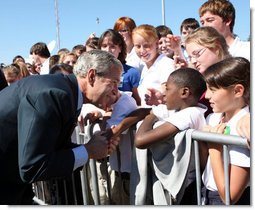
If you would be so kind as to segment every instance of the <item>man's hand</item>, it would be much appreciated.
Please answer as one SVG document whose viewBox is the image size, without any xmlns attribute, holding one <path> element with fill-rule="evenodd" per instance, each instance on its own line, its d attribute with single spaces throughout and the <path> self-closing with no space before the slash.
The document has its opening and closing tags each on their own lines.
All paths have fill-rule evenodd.
<svg viewBox="0 0 255 210">
<path fill-rule="evenodd" d="M 101 159 L 112 153 L 116 148 L 119 142 L 119 138 L 118 137 L 112 138 L 112 131 L 111 129 L 107 129 L 109 130 L 95 132 L 92 136 L 90 140 L 86 145 L 85 143 L 85 147 L 88 153 L 89 157 L 89 158 L 96 159 Z"/>
</svg>

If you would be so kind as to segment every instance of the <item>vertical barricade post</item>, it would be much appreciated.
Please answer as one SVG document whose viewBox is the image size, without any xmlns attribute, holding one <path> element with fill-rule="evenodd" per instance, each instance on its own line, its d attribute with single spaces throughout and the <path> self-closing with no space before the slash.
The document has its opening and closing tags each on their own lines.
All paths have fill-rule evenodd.
<svg viewBox="0 0 255 210">
<path fill-rule="evenodd" d="M 225 203 L 226 205 L 230 205 L 230 191 L 229 174 L 229 162 L 228 149 L 227 145 L 223 145 L 223 149 L 224 165 L 224 174 L 225 190 Z"/>
<path fill-rule="evenodd" d="M 96 164 L 96 160 L 92 159 L 90 159 L 89 164 L 91 171 L 91 175 L 92 185 L 93 191 L 92 191 L 94 195 L 93 197 L 94 199 L 95 205 L 100 205 L 99 190 L 98 184 Z"/>
<path fill-rule="evenodd" d="M 200 205 L 202 204 L 201 197 L 201 176 L 200 165 L 199 148 L 198 142 L 195 140 L 193 140 L 194 144 L 195 161 L 196 176 L 196 180 L 197 196 L 197 204 Z"/>
<path fill-rule="evenodd" d="M 42 194 L 42 200 L 45 202 L 46 201 L 45 196 L 44 183 L 43 181 L 40 181 L 41 190 Z"/>
<path fill-rule="evenodd" d="M 96 166 L 96 160 L 92 159 L 90 159 L 89 164 L 91 172 L 91 176 L 93 192 L 94 197 L 93 195 L 95 205 L 100 205 L 99 186 L 98 188 L 98 178 Z M 87 136 L 89 140 L 90 140 L 93 134 L 93 128 L 94 130 L 95 123 L 91 124 L 90 123 L 88 119 L 87 124 Z"/>
<path fill-rule="evenodd" d="M 82 169 L 80 172 L 81 184 L 82 190 L 83 204 L 86 205 L 89 203 L 88 192 L 88 184 L 87 179 L 88 181 L 86 166 L 87 168 L 87 163 Z M 82 144 L 84 143 L 84 139 L 81 138 L 84 138 L 84 134 L 81 134 L 79 130 L 79 129 L 78 125 L 75 129 L 76 133 L 76 140 L 78 144 Z"/>
<path fill-rule="evenodd" d="M 74 200 L 74 204 L 77 205 L 77 197 L 76 193 L 75 180 L 74 174 L 73 173 L 71 178 L 72 182 L 72 187 Z"/>
<path fill-rule="evenodd" d="M 248 148 L 247 141 L 243 138 L 239 136 L 229 135 L 225 135 L 217 133 L 211 133 L 202 131 L 194 130 L 192 133 L 192 140 L 194 141 L 194 145 L 196 141 L 201 141 L 218 143 L 223 145 L 223 151 L 224 171 L 225 193 L 225 203 L 226 205 L 230 205 L 230 196 L 229 167 L 229 155 L 228 146 L 231 145 L 239 146 L 241 147 Z M 201 178 L 201 175 L 197 174 L 197 180 L 200 175 Z M 197 183 L 197 191 L 199 187 L 200 187 Z M 197 172 L 197 164 L 196 166 L 196 174 Z M 197 150 L 198 152 L 198 147 Z"/>
</svg>

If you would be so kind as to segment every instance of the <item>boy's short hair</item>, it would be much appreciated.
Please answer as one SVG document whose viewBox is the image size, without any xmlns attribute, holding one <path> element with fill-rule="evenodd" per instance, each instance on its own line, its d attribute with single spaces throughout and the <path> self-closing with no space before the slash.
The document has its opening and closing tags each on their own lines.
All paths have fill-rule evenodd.
<svg viewBox="0 0 255 210">
<path fill-rule="evenodd" d="M 44 58 L 48 58 L 50 57 L 50 53 L 48 48 L 46 44 L 42 42 L 39 42 L 35 44 L 30 48 L 30 52 L 31 56 L 34 52 L 35 55 L 38 55 Z"/>
<path fill-rule="evenodd" d="M 160 25 L 156 27 L 157 32 L 160 40 L 161 37 L 166 37 L 168 33 L 169 34 L 172 34 L 173 36 L 173 34 L 172 30 L 168 27 L 164 25 Z"/>
<path fill-rule="evenodd" d="M 82 54 L 82 53 L 86 52 L 86 47 L 84 45 L 80 44 L 76 45 L 73 47 L 71 52 L 77 54 L 76 52 L 78 52 L 78 54 Z"/>
<path fill-rule="evenodd" d="M 25 59 L 20 55 L 18 55 L 13 58 L 13 62 L 11 63 L 15 63 L 19 61 L 23 61 L 25 64 Z"/>
<path fill-rule="evenodd" d="M 49 74 L 55 74 L 59 73 L 68 74 L 72 74 L 73 72 L 73 67 L 67 64 L 61 63 L 63 64 L 57 64 L 52 67 L 49 72 Z"/>
<path fill-rule="evenodd" d="M 181 34 L 183 29 L 188 30 L 190 29 L 195 30 L 195 29 L 200 27 L 199 22 L 194 18 L 187 18 L 186 20 L 185 18 L 181 24 L 180 28 L 180 32 Z"/>
<path fill-rule="evenodd" d="M 190 90 L 195 100 L 197 101 L 201 98 L 202 94 L 206 91 L 206 83 L 202 74 L 198 71 L 194 69 L 190 68 L 180 68 L 171 73 L 169 77 L 168 76 L 168 81 L 170 78 L 172 82 L 176 85 L 181 88 L 184 87 L 188 87 Z"/>
<path fill-rule="evenodd" d="M 225 22 L 230 20 L 231 18 L 230 29 L 233 34 L 233 30 L 235 22 L 235 9 L 232 3 L 228 0 L 207 0 L 199 9 L 199 15 L 200 17 L 204 15 L 207 12 L 209 12 L 222 18 Z"/>
<path fill-rule="evenodd" d="M 93 49 L 98 49 L 98 42 L 99 38 L 97 37 L 90 37 L 92 38 L 88 38 L 85 44 L 85 48 L 87 46 Z"/>
</svg>

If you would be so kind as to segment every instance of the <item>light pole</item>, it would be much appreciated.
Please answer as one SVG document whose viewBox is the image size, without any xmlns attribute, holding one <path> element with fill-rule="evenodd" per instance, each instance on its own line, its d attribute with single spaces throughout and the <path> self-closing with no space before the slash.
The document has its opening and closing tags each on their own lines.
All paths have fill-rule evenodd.
<svg viewBox="0 0 255 210">
<path fill-rule="evenodd" d="M 162 25 L 165 25 L 165 2 L 166 1 L 162 0 Z"/>
<path fill-rule="evenodd" d="M 58 8 L 58 0 L 55 0 L 55 11 L 56 25 L 57 40 L 57 45 L 58 51 L 60 48 L 60 36 L 59 27 L 59 23 Z"/>
</svg>

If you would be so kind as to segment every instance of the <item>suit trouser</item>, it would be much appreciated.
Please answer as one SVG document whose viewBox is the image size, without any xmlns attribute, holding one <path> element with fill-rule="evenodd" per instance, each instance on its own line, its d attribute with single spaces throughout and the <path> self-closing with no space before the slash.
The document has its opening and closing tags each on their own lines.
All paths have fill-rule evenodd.
<svg viewBox="0 0 255 210">
<path fill-rule="evenodd" d="M 33 204 L 33 200 L 34 194 L 32 190 L 32 184 L 22 184 L 20 185 L 15 183 L 11 184 L 5 184 L 1 182 L 0 185 L 0 205 L 31 205 Z"/>
</svg>

